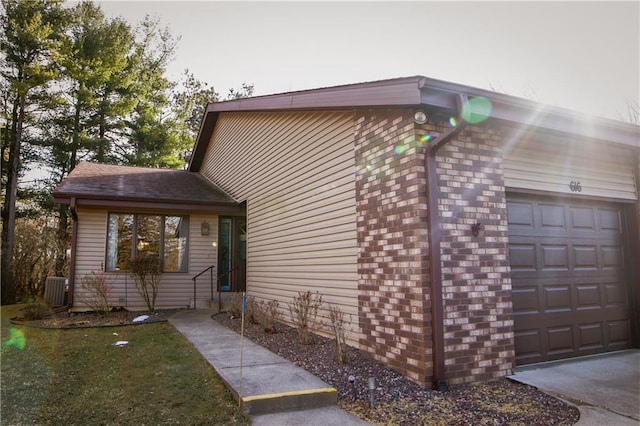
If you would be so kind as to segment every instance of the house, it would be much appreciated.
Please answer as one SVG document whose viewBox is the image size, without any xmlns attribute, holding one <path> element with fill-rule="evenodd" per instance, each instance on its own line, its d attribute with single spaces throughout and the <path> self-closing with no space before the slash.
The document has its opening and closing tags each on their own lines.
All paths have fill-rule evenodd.
<svg viewBox="0 0 640 426">
<path fill-rule="evenodd" d="M 155 220 L 165 235 L 153 243 L 183 247 L 185 252 L 165 274 L 159 302 L 164 306 L 197 306 L 199 297 L 216 298 L 220 291 L 246 287 L 248 294 L 260 299 L 277 299 L 283 307 L 302 290 L 320 291 L 326 305 L 336 305 L 351 318 L 349 341 L 419 383 L 438 387 L 510 375 L 513 366 L 638 347 L 640 284 L 640 201 L 640 132 L 638 126 L 592 117 L 477 88 L 417 76 L 208 104 L 187 171 L 163 171 L 81 163 L 54 193 L 58 202 L 70 204 L 75 215 L 72 258 L 77 308 L 79 277 L 102 267 L 117 280 L 118 298 L 130 307 L 142 307 L 119 263 L 145 242 L 133 229 L 143 221 Z M 206 279 L 193 291 L 191 278 L 213 264 L 222 281 L 209 293 Z M 241 276 L 233 286 L 230 270 Z"/>
</svg>

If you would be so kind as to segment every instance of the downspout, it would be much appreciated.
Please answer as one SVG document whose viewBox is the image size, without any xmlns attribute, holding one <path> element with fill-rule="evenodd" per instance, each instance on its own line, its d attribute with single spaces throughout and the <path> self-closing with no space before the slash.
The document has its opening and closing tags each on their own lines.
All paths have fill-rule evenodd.
<svg viewBox="0 0 640 426">
<path fill-rule="evenodd" d="M 426 145 L 425 156 L 425 169 L 427 180 L 426 184 L 428 205 L 427 214 L 429 234 L 429 270 L 430 280 L 432 342 L 433 382 L 436 389 L 443 391 L 449 389 L 445 374 L 444 333 L 444 324 L 441 263 L 440 218 L 438 210 L 439 190 L 436 157 L 438 150 L 464 129 L 465 121 L 460 119 L 458 124 Z M 459 93 L 457 98 L 458 118 L 460 118 L 463 105 L 467 103 L 467 96 Z"/>
<path fill-rule="evenodd" d="M 75 197 L 71 197 L 70 202 L 70 209 L 73 221 L 72 222 L 71 248 L 69 272 L 69 288 L 67 300 L 67 304 L 54 310 L 57 313 L 67 311 L 73 306 L 73 299 L 75 283 L 75 269 L 77 245 L 78 216 L 77 213 L 77 202 Z"/>
</svg>

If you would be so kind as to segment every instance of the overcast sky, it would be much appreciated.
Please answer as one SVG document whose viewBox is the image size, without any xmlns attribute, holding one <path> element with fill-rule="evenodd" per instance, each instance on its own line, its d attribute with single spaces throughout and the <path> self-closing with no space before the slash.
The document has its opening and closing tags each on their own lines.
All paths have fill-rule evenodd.
<svg viewBox="0 0 640 426">
<path fill-rule="evenodd" d="M 408 2 L 334 1 L 330 2 L 162 1 L 107 1 L 99 2 L 109 16 L 120 16 L 135 24 L 147 14 L 158 16 L 180 40 L 176 57 L 169 69 L 171 77 L 177 78 L 186 67 L 200 79 L 208 82 L 222 95 L 245 82 L 254 84 L 258 95 L 407 76 L 420 75 L 497 91 L 591 114 L 617 119 L 627 114 L 627 104 L 638 101 L 640 89 L 640 2 L 496 2 L 416 1 Z"/>
</svg>

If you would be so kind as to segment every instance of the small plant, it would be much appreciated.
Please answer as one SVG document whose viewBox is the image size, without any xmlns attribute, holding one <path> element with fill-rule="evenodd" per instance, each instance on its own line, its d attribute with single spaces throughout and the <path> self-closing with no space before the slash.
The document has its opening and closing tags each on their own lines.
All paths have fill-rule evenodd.
<svg viewBox="0 0 640 426">
<path fill-rule="evenodd" d="M 242 315 L 242 301 L 243 293 L 237 292 L 233 294 L 231 300 L 231 304 L 229 310 L 229 314 L 234 318 L 240 318 Z M 255 299 L 251 296 L 245 296 L 245 318 L 249 320 L 252 323 L 257 324 L 258 322 L 254 319 Z"/>
<path fill-rule="evenodd" d="M 42 299 L 38 298 L 21 310 L 23 314 L 25 320 L 30 321 L 39 320 L 45 318 L 51 314 L 50 306 Z"/>
<path fill-rule="evenodd" d="M 279 312 L 278 310 L 279 304 L 277 300 L 274 299 L 269 301 L 262 300 L 255 303 L 253 314 L 255 321 L 262 326 L 263 330 L 267 333 L 276 333 L 276 323 L 279 316 Z"/>
<path fill-rule="evenodd" d="M 109 300 L 110 300 L 113 288 L 113 284 L 108 276 L 102 272 L 97 273 L 93 271 L 89 274 L 84 275 L 81 279 L 81 288 L 85 290 L 86 294 L 79 298 L 94 311 L 102 315 L 107 315 L 111 307 Z"/>
<path fill-rule="evenodd" d="M 346 364 L 346 348 L 347 348 L 345 335 L 346 331 L 345 313 L 337 306 L 331 305 L 329 309 L 329 319 L 330 321 L 329 326 L 335 340 L 335 352 L 336 362 L 341 365 Z"/>
<path fill-rule="evenodd" d="M 306 293 L 299 292 L 298 296 L 294 297 L 292 302 L 289 306 L 289 309 L 294 326 L 298 329 L 298 342 L 302 344 L 307 345 L 312 343 L 312 333 L 310 332 L 310 328 L 315 323 L 318 312 L 322 304 L 322 295 L 316 291 L 314 295 L 310 291 L 304 292 Z"/>
<path fill-rule="evenodd" d="M 151 313 L 155 312 L 155 304 L 159 288 L 160 280 L 162 272 L 162 262 L 157 255 L 143 255 L 138 256 L 129 262 L 128 267 L 135 279 L 136 287 L 139 293 L 143 298 L 148 309 Z"/>
<path fill-rule="evenodd" d="M 242 313 L 242 293 L 237 292 L 232 295 L 231 299 L 231 303 L 229 309 L 229 313 L 233 318 L 237 318 L 241 317 Z"/>
<path fill-rule="evenodd" d="M 256 315 L 256 313 L 259 308 L 258 303 L 255 298 L 251 296 L 246 297 L 245 315 L 252 324 L 260 324 L 260 323 Z"/>
</svg>

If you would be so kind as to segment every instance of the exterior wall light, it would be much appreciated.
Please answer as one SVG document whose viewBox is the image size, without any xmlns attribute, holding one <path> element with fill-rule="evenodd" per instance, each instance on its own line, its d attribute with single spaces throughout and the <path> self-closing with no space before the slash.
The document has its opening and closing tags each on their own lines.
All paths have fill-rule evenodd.
<svg viewBox="0 0 640 426">
<path fill-rule="evenodd" d="M 419 110 L 415 112 L 413 116 L 414 122 L 417 124 L 424 124 L 427 122 L 428 118 L 425 112 L 420 110 Z"/>
<path fill-rule="evenodd" d="M 471 230 L 474 237 L 477 237 L 479 234 L 482 224 L 479 222 L 476 223 L 471 225 Z"/>
<path fill-rule="evenodd" d="M 201 224 L 201 235 L 206 236 L 204 235 L 209 235 L 209 224 L 207 221 L 203 221 Z"/>
</svg>

